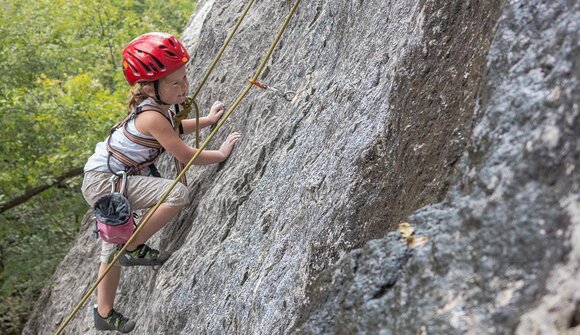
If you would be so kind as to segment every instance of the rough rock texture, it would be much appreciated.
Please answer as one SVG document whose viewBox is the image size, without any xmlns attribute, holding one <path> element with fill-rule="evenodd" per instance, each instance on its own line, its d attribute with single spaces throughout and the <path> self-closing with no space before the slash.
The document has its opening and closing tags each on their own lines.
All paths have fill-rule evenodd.
<svg viewBox="0 0 580 335">
<path fill-rule="evenodd" d="M 579 153 L 580 3 L 572 0 L 543 1 L 321 0 L 303 2 L 261 80 L 284 89 L 303 89 L 292 103 L 257 89 L 242 104 L 212 146 L 217 147 L 229 131 L 238 130 L 244 135 L 231 158 L 220 166 L 194 167 L 189 173 L 192 205 L 157 236 L 153 243 L 176 253 L 157 273 L 149 269 L 125 270 L 116 307 L 139 322 L 134 334 L 574 334 L 580 333 L 580 207 L 578 163 Z M 229 103 L 246 82 L 289 8 L 290 1 L 257 1 L 199 100 L 204 107 L 219 99 Z M 52 334 L 96 277 L 96 243 L 89 237 L 89 221 L 42 295 L 24 334 Z M 194 87 L 245 4 L 241 1 L 201 1 L 183 36 L 194 58 L 188 70 Z M 92 297 L 70 324 L 64 334 L 92 334 Z M 430 242 L 414 249 L 401 242 L 396 227 L 405 220 Z M 170 175 L 168 159 L 163 170 Z"/>
</svg>

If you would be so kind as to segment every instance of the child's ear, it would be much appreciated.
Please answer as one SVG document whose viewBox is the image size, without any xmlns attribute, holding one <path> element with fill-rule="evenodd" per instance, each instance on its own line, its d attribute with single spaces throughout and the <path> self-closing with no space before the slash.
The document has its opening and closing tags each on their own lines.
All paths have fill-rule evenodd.
<svg viewBox="0 0 580 335">
<path fill-rule="evenodd" d="M 149 96 L 154 96 L 155 94 L 153 84 L 150 82 L 146 82 L 148 83 L 141 83 L 141 87 L 144 93 Z"/>
</svg>

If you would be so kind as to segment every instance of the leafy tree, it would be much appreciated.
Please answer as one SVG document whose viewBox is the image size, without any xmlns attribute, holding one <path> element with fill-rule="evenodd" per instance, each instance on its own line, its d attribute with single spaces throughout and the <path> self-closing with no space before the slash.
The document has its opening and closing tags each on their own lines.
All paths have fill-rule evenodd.
<svg viewBox="0 0 580 335">
<path fill-rule="evenodd" d="M 4 211 L 0 210 L 0 288 L 1 306 L 12 306 L 8 311 L 0 310 L 0 334 L 18 334 L 34 300 L 57 264 L 69 248 L 80 221 L 87 209 L 79 189 L 81 178 L 58 178 L 70 172 L 78 173 L 93 150 L 96 143 L 104 138 L 109 130 L 127 111 L 125 103 L 128 96 L 128 87 L 123 77 L 120 65 L 121 49 L 134 37 L 149 31 L 163 31 L 178 35 L 196 6 L 194 1 L 116 0 L 85 1 L 81 0 L 42 0 L 34 1 L 4 0 L 0 4 L 0 115 L 0 205 L 45 185 L 57 184 L 17 207 Z"/>
</svg>

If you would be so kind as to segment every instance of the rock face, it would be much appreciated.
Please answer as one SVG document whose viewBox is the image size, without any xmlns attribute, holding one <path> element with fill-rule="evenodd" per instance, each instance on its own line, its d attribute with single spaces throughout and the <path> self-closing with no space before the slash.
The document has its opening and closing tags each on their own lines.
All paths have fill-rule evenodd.
<svg viewBox="0 0 580 335">
<path fill-rule="evenodd" d="M 323 0 L 303 2 L 274 54 L 261 80 L 280 89 L 301 89 L 292 103 L 257 88 L 247 97 L 212 144 L 216 148 L 230 131 L 240 131 L 243 136 L 229 160 L 220 166 L 195 167 L 188 173 L 192 205 L 156 237 L 152 244 L 176 252 L 158 272 L 145 268 L 124 271 L 116 307 L 139 322 L 134 334 L 578 334 L 580 330 L 580 219 L 579 172 L 580 2 L 565 0 L 549 1 Z M 198 101 L 207 110 L 215 99 L 230 103 L 250 77 L 292 3 L 257 1 Z M 52 334 L 96 278 L 98 246 L 91 237 L 88 216 L 85 226 L 40 299 L 23 334 Z M 193 87 L 198 82 L 245 4 L 238 0 L 222 2 L 200 1 L 183 38 L 194 58 L 188 70 Z M 92 296 L 66 329 L 65 334 L 92 334 Z M 427 244 L 413 249 L 401 240 L 396 226 L 405 220 L 415 228 L 415 236 L 429 238 Z M 161 166 L 166 175 L 173 175 L 166 156 Z"/>
</svg>

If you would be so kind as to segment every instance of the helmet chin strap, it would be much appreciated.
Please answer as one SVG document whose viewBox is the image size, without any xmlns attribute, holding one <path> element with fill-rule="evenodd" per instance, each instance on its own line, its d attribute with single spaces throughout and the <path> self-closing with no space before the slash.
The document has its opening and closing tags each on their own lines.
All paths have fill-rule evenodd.
<svg viewBox="0 0 580 335">
<path fill-rule="evenodd" d="M 157 104 L 164 105 L 170 105 L 162 100 L 159 93 L 159 84 L 158 80 L 153 82 L 154 87 L 155 97 L 149 97 L 152 98 Z M 179 108 L 179 104 L 174 104 L 174 115 L 178 113 L 179 113 L 180 109 Z M 179 127 L 180 125 L 180 134 L 184 133 L 183 132 L 183 129 L 180 122 Z M 172 125 L 174 125 L 174 121 L 172 119 L 171 121 Z"/>
<path fill-rule="evenodd" d="M 159 82 L 157 79 L 153 84 L 154 88 L 155 96 L 154 100 L 159 104 L 166 105 L 170 105 L 162 100 L 159 93 Z"/>
</svg>

